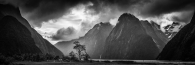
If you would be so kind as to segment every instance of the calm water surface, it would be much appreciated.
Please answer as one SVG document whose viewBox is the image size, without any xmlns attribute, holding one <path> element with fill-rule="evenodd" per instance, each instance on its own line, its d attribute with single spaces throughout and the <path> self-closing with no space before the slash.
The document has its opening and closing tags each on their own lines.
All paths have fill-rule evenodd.
<svg viewBox="0 0 195 65">
<path fill-rule="evenodd" d="M 33 65 L 146 65 L 150 64 L 148 65 L 153 64 L 161 64 L 159 65 L 164 64 L 195 64 L 195 62 L 185 62 L 171 61 L 166 61 L 152 60 L 124 60 L 110 59 L 93 59 L 92 58 L 93 62 L 16 62 L 13 64 L 18 64 Z"/>
</svg>

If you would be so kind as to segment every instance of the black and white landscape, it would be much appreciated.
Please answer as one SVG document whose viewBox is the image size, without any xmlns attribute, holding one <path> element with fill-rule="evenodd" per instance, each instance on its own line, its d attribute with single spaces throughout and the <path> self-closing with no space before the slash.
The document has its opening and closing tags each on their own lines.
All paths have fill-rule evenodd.
<svg viewBox="0 0 195 65">
<path fill-rule="evenodd" d="M 46 64 L 50 65 L 54 64 L 58 64 L 62 65 L 67 64 L 81 64 L 85 65 L 98 64 L 159 64 L 174 63 L 178 62 L 183 63 L 192 62 L 188 64 L 194 64 L 195 58 L 195 12 L 195 0 L 0 0 L 0 64 Z"/>
</svg>

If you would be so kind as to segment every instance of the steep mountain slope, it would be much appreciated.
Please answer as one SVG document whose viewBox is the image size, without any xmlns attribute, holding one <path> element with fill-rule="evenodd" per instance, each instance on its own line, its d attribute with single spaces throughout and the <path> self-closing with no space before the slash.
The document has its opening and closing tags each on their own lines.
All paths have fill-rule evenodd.
<svg viewBox="0 0 195 65">
<path fill-rule="evenodd" d="M 96 24 L 93 29 L 90 30 L 89 33 L 86 34 L 85 37 L 79 39 L 79 42 L 84 43 L 82 44 L 86 45 L 86 50 L 87 48 L 88 53 L 91 57 L 92 58 L 100 58 L 103 50 L 103 47 L 105 43 L 106 39 L 111 31 L 112 29 L 112 25 L 109 23 L 99 23 L 101 24 Z"/>
<path fill-rule="evenodd" d="M 162 50 L 168 41 L 169 41 L 168 36 L 164 35 L 166 34 L 164 33 L 159 29 L 158 30 L 157 24 L 153 23 L 154 22 L 149 23 L 148 21 L 140 21 L 142 25 L 146 31 L 148 35 L 152 37 L 154 42 L 156 43 L 160 51 L 162 51 Z"/>
<path fill-rule="evenodd" d="M 157 59 L 162 60 L 193 60 L 194 62 L 195 58 L 195 39 L 194 41 L 195 37 L 195 12 L 194 15 L 190 23 L 185 26 L 170 40 L 167 44 L 163 50 L 159 55 L 157 58 Z"/>
<path fill-rule="evenodd" d="M 73 45 L 74 40 L 70 41 L 63 41 L 57 42 L 54 46 L 60 50 L 60 52 L 61 50 L 64 55 L 70 55 L 68 54 L 72 51 L 75 51 L 73 49 L 74 43 Z"/>
<path fill-rule="evenodd" d="M 17 32 L 18 29 L 23 29 L 23 28 L 27 29 L 20 32 L 30 32 L 29 33 L 31 34 L 27 34 L 28 36 L 29 37 L 23 36 L 32 40 L 28 42 L 34 43 L 39 49 L 40 49 L 42 53 L 46 54 L 47 53 L 55 55 L 61 55 L 59 56 L 63 55 L 59 50 L 52 45 L 50 44 L 52 43 L 50 43 L 44 39 L 43 39 L 41 35 L 39 34 L 32 28 L 31 27 L 27 20 L 26 20 L 22 17 L 20 13 L 19 8 L 15 7 L 11 5 L 6 5 L 0 4 L 0 9 L 1 15 L 0 15 L 1 17 L 0 18 L 2 18 L 6 16 L 13 16 L 11 17 L 15 19 L 14 21 L 23 26 L 24 27 L 16 28 L 18 27 L 14 28 L 13 32 Z M 21 38 L 19 37 L 24 35 L 21 33 L 22 34 L 18 33 L 14 33 L 17 35 L 20 35 L 15 37 L 19 38 Z M 12 37 L 8 37 L 8 39 L 10 38 Z M 0 36 L 3 37 L 5 36 Z M 22 39 L 25 40 L 27 39 Z M 13 23 L 12 25 L 14 25 Z M 8 24 L 7 26 L 9 26 Z M 11 39 L 10 41 L 12 41 Z M 28 48 L 27 46 L 26 48 Z M 13 41 L 14 43 L 14 40 Z"/>
<path fill-rule="evenodd" d="M 73 45 L 74 47 L 73 43 L 74 41 L 78 41 L 82 44 L 86 45 L 86 49 L 88 53 L 91 57 L 92 58 L 100 58 L 103 50 L 103 47 L 105 43 L 105 41 L 107 37 L 112 29 L 112 25 L 109 23 L 98 23 L 100 24 L 96 24 L 92 29 L 87 32 L 89 33 L 86 33 L 84 37 L 79 37 L 81 38 L 70 41 L 58 42 L 55 46 L 61 50 L 66 56 L 72 49 L 73 51 Z"/>
<path fill-rule="evenodd" d="M 0 27 L 0 53 L 5 54 L 10 54 L 25 53 L 42 53 L 40 49 L 35 45 L 33 38 L 31 38 L 31 34 L 26 27 L 19 23 L 17 19 L 11 16 L 4 16 L 0 21 L 1 22 Z"/>
<path fill-rule="evenodd" d="M 113 29 L 110 33 L 111 34 L 107 37 L 105 46 L 104 47 L 104 51 L 102 57 L 102 58 L 107 59 L 131 59 L 136 60 L 151 59 L 155 59 L 157 55 L 158 55 L 160 50 L 159 49 L 157 46 L 157 45 L 153 40 L 153 38 L 149 35 L 148 34 L 145 29 L 142 25 L 140 21 L 134 16 L 130 14 L 125 13 L 119 17 L 119 22 Z"/>
</svg>

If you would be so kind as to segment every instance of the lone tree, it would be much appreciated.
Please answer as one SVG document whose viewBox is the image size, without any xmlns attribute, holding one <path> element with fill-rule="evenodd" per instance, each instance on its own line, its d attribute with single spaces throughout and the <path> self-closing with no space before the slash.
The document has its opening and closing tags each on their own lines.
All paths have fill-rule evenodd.
<svg viewBox="0 0 195 65">
<path fill-rule="evenodd" d="M 78 59 L 81 60 L 82 59 L 87 60 L 89 60 L 87 59 L 91 57 L 87 54 L 85 45 L 81 45 L 78 41 L 74 41 L 76 42 L 72 43 L 76 45 L 72 48 L 76 50 L 78 54 L 76 55 L 78 55 Z"/>
</svg>

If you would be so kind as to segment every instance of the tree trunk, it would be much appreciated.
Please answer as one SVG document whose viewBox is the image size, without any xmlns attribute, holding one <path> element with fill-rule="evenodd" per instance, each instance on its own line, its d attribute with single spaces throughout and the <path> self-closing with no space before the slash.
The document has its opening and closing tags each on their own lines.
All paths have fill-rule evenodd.
<svg viewBox="0 0 195 65">
<path fill-rule="evenodd" d="M 81 60 L 81 50 L 78 51 L 79 57 L 80 62 Z"/>
</svg>

